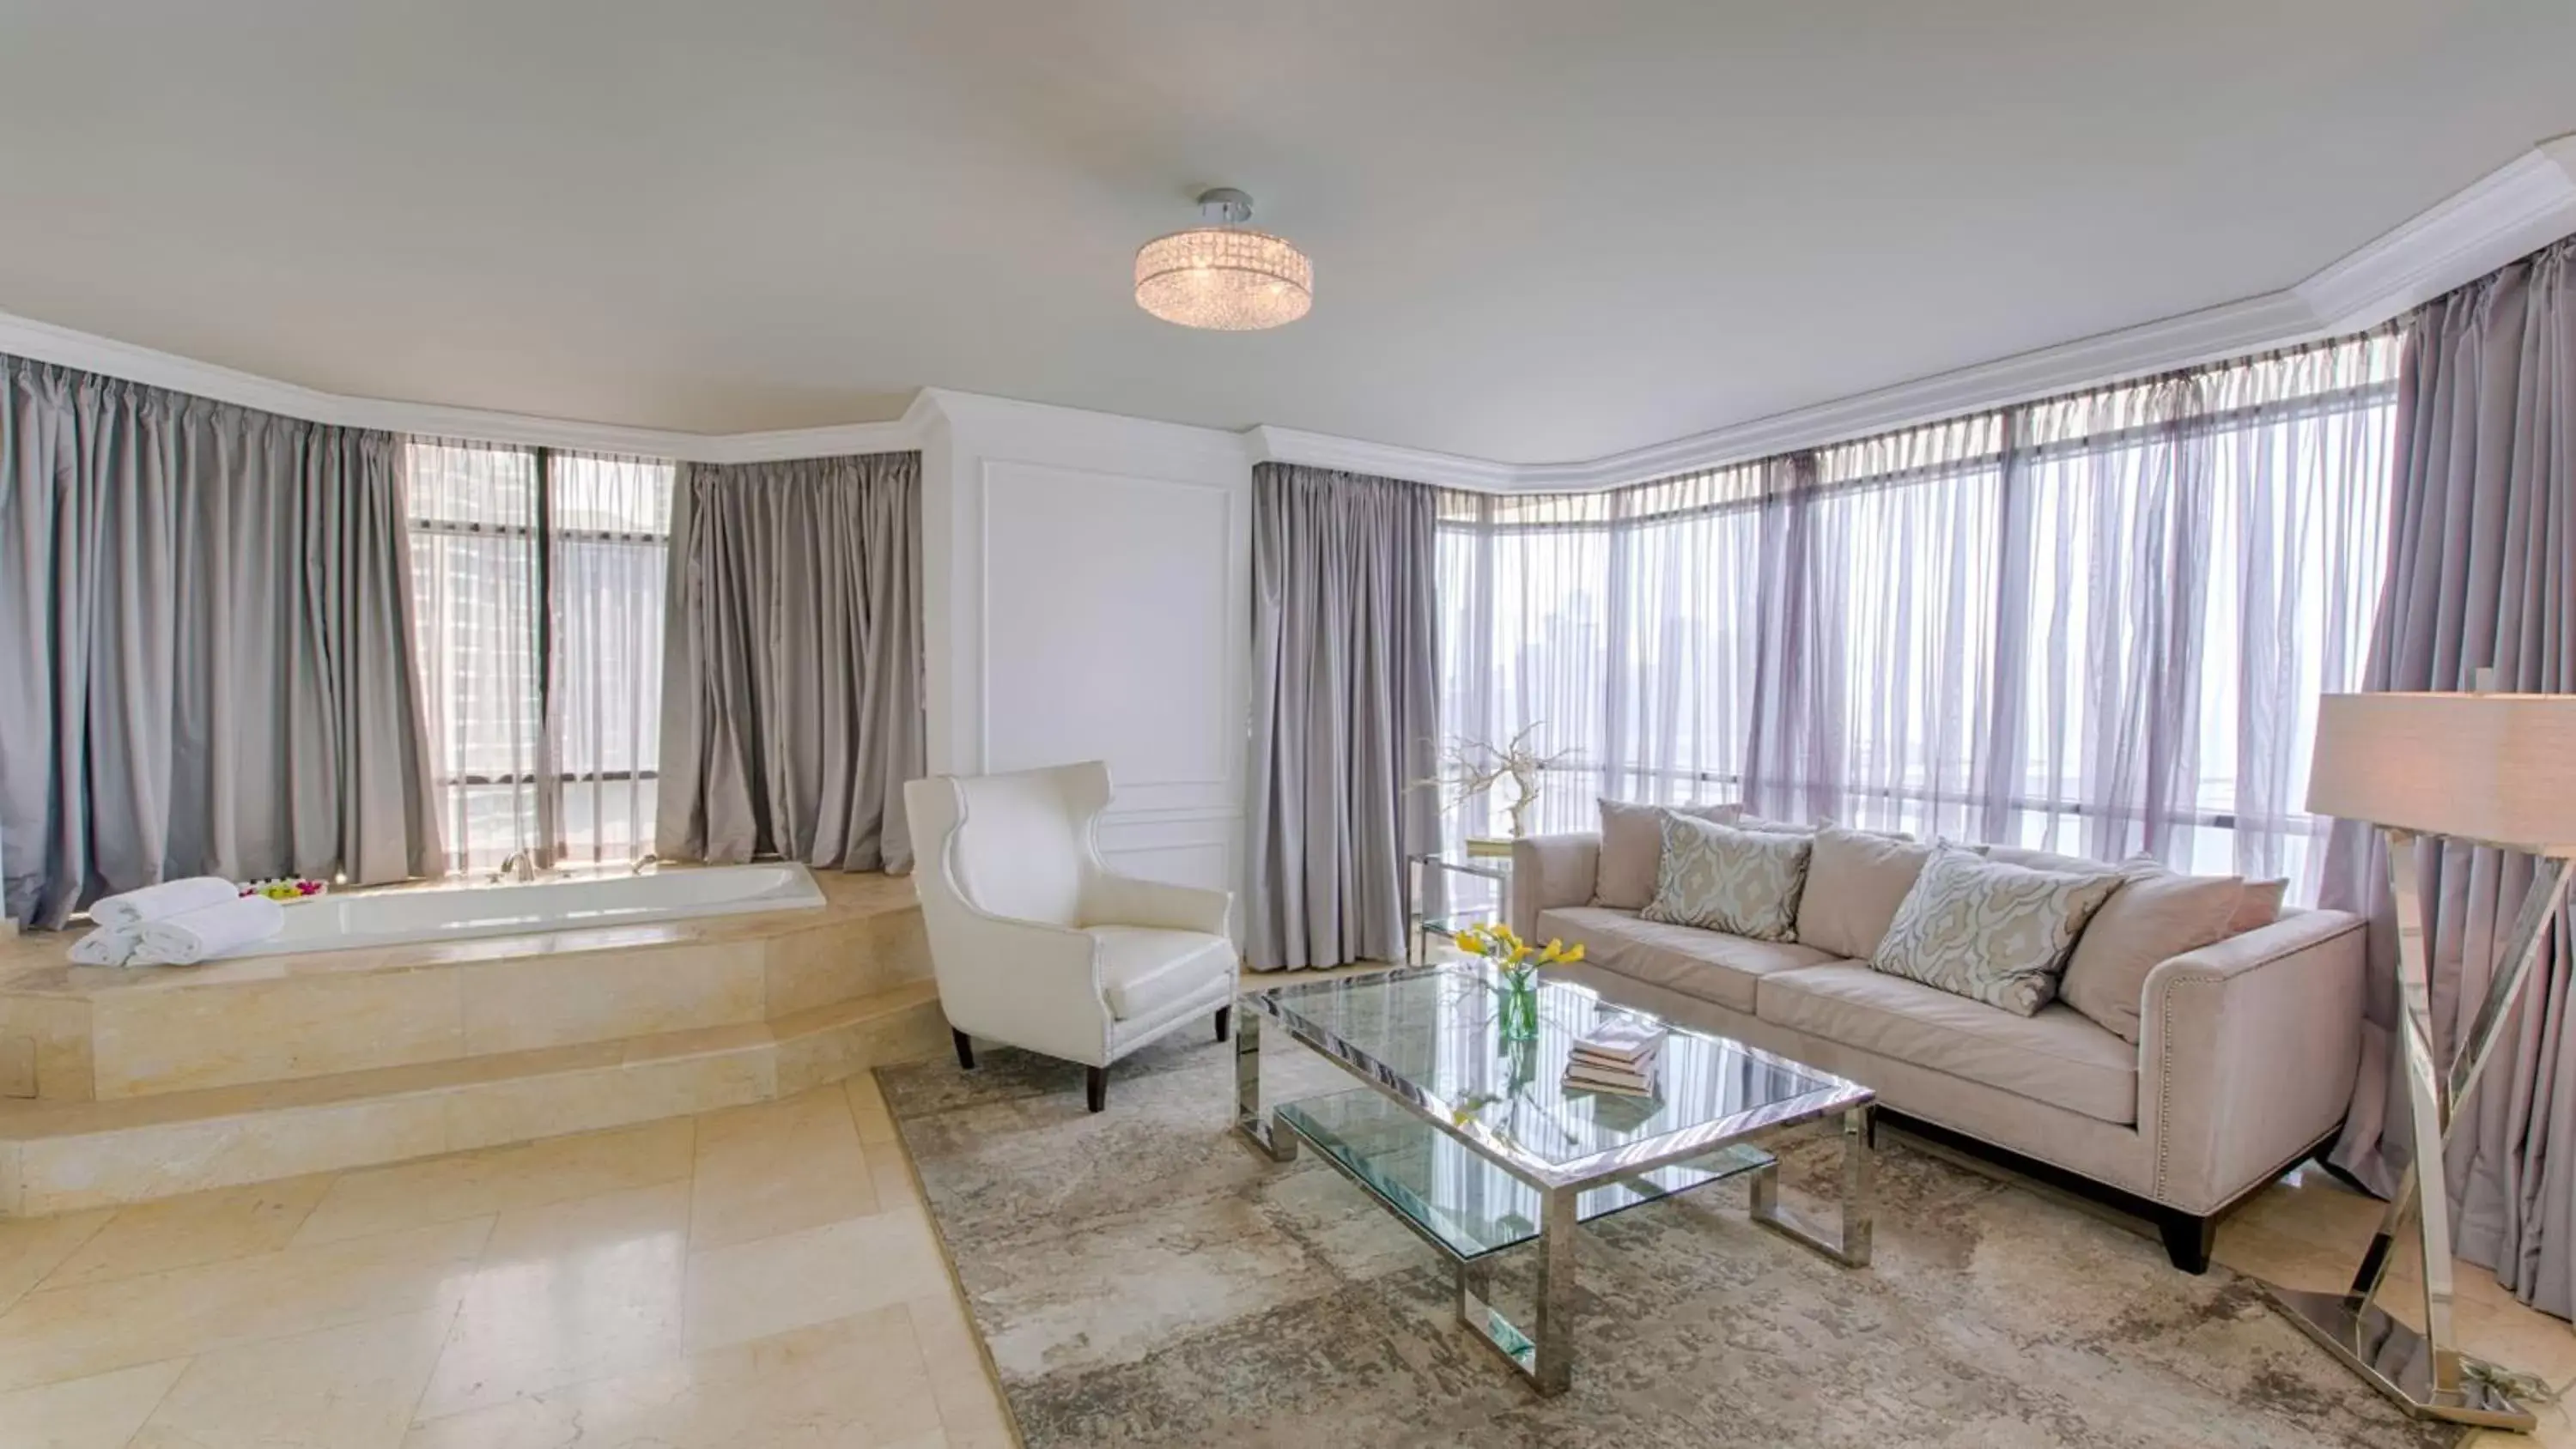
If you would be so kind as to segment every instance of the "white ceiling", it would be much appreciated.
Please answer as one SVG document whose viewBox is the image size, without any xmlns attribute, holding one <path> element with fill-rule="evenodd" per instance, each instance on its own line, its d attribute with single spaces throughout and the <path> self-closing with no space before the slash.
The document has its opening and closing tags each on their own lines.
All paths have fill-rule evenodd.
<svg viewBox="0 0 2576 1449">
<path fill-rule="evenodd" d="M 1262 423 L 1521 463 L 1597 456 L 2285 287 L 2576 122 L 2576 7 L 2565 0 L 1945 0 L 1297 0 L 1260 6 L 1193 0 L 548 0 L 0 1 L 0 310 L 340 393 L 692 431 L 744 431 L 891 418 L 922 384 L 1231 428 Z M 1314 314 L 1273 334 L 1200 334 L 1157 323 L 1133 307 L 1126 273 L 1139 242 L 1192 221 L 1191 196 L 1210 184 L 1239 185 L 1316 263 Z"/>
</svg>

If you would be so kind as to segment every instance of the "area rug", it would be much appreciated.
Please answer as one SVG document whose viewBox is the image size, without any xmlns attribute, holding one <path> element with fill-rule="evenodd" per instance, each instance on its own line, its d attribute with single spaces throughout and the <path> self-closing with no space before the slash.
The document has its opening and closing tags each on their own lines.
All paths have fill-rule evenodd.
<svg viewBox="0 0 2576 1449">
<path fill-rule="evenodd" d="M 879 1076 L 1026 1445 L 1075 1446 L 1621 1446 L 1954 1446 L 1958 1449 L 2451 1446 L 2455 1432 L 2407 1420 L 2266 1308 L 2251 1284 L 2219 1267 L 2197 1279 L 2172 1270 L 2156 1245 L 2087 1213 L 1882 1136 L 1873 1267 L 1847 1271 L 1748 1222 L 1742 1182 L 1716 1184 L 1587 1225 L 1581 1242 L 1578 1350 L 1571 1393 L 1542 1400 L 1454 1320 L 1453 1276 L 1440 1258 L 1308 1150 L 1292 1166 L 1268 1163 L 1231 1136 L 1232 1050 L 1207 1039 L 1159 1045 L 1113 1069 L 1107 1112 L 1085 1111 L 1080 1067 L 993 1048 L 971 1074 L 943 1060 L 882 1069 Z M 1268 1100 L 1347 1088 L 1351 1080 L 1304 1051 L 1264 1050 Z M 1833 1148 L 1810 1143 L 1783 1156 L 1788 1195 L 1829 1181 Z M 1510 1281 L 1532 1254 L 1507 1254 L 1498 1302 L 1525 1306 Z"/>
</svg>

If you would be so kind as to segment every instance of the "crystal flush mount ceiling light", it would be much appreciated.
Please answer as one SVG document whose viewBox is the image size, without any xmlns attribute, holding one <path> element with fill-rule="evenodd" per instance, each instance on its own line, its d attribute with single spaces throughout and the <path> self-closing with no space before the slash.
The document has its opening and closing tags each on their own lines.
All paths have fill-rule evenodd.
<svg viewBox="0 0 2576 1449">
<path fill-rule="evenodd" d="M 1184 326 L 1220 330 L 1256 330 L 1280 326 L 1306 315 L 1312 303 L 1312 267 L 1308 258 L 1286 240 L 1243 226 L 1252 214 L 1251 197 L 1238 190 L 1218 187 L 1199 196 L 1203 225 L 1152 240 L 1139 249 L 1134 269 L 1137 305 L 1158 318 Z"/>
</svg>

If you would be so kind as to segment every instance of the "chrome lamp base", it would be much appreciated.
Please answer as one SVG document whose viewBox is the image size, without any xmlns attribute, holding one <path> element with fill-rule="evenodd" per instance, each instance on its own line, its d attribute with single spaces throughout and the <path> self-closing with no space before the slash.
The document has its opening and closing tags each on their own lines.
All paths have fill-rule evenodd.
<svg viewBox="0 0 2576 1449">
<path fill-rule="evenodd" d="M 2452 1389 L 2434 1387 L 2434 1351 L 2424 1336 L 2358 1295 L 2286 1289 L 2266 1284 L 2264 1288 L 2279 1309 L 2304 1332 L 2414 1417 L 2526 1433 L 2535 1430 L 2535 1414 L 2474 1373 L 2457 1373 Z M 2465 1356 L 2454 1356 L 2457 1364 L 2476 1363 Z"/>
<path fill-rule="evenodd" d="M 2520 996 L 2569 889 L 2572 861 L 2560 850 L 2542 856 L 2482 1001 L 2446 1064 L 2438 1060 L 2433 1038 L 2425 912 L 2420 890 L 2415 833 L 2383 826 L 2397 924 L 2399 1017 L 2397 1034 L 2406 1076 L 2413 1163 L 2406 1169 L 2348 1290 L 2339 1294 L 2262 1286 L 2292 1322 L 2413 1416 L 2528 1433 L 2537 1418 L 2501 1389 L 2482 1362 L 2458 1352 L 2454 1331 L 2452 1231 L 2444 1151 L 2459 1107 L 2467 1099 Z M 2422 1254 L 2422 1329 L 2400 1322 L 2376 1304 L 2395 1243 L 2412 1222 Z"/>
</svg>

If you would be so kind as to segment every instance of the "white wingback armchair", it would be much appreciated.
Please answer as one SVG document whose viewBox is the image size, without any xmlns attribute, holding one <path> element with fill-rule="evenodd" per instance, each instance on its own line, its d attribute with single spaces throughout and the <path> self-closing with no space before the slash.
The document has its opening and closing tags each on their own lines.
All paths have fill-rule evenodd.
<svg viewBox="0 0 2576 1449">
<path fill-rule="evenodd" d="M 1113 795 L 1105 763 L 1089 763 L 977 777 L 935 776 L 906 782 L 904 796 L 917 850 L 916 879 L 944 1014 L 952 1027 L 961 1068 L 974 1068 L 972 1038 L 980 1037 L 1087 1066 L 1089 1110 L 1103 1110 L 1110 1063 L 1210 1012 L 1223 1041 L 1237 981 L 1239 955 L 1227 931 L 1230 894 L 1114 874 L 1097 854 L 1095 823 Z"/>
</svg>

